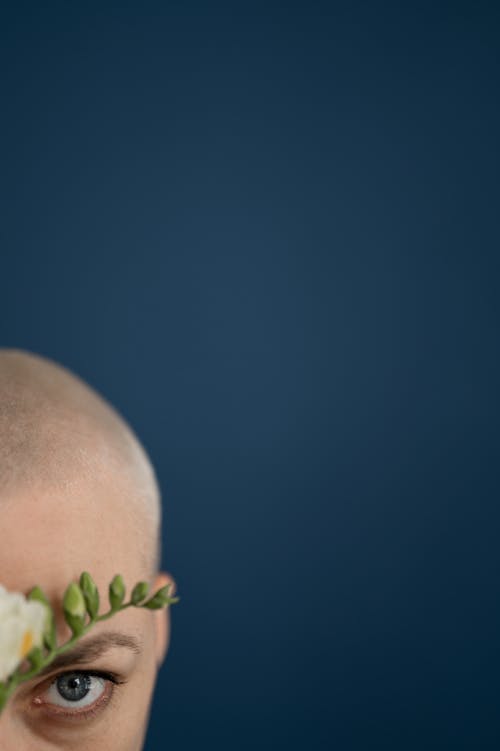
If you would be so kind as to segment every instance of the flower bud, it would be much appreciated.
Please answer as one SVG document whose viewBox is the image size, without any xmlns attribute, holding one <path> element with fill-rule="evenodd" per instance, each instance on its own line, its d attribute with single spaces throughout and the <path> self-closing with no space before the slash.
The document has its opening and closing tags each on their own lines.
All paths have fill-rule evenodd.
<svg viewBox="0 0 500 751">
<path fill-rule="evenodd" d="M 159 609 L 167 605 L 172 604 L 178 602 L 180 598 L 176 597 L 172 598 L 168 596 L 168 591 L 172 585 L 168 584 L 157 591 L 153 597 L 145 603 L 144 602 L 143 606 L 151 609 Z"/>
<path fill-rule="evenodd" d="M 123 602 L 125 595 L 125 587 L 123 579 L 121 575 L 117 574 L 110 583 L 109 588 L 109 600 L 112 610 L 116 610 L 119 609 Z"/>
<path fill-rule="evenodd" d="M 44 604 L 49 607 L 51 606 L 47 597 L 43 591 L 40 586 L 36 585 L 38 586 L 33 587 L 28 594 L 27 599 L 30 600 L 36 600 Z"/>
<path fill-rule="evenodd" d="M 41 666 L 43 662 L 43 655 L 42 651 L 40 647 L 36 646 L 28 653 L 27 658 L 31 665 L 31 667 L 38 670 Z"/>
<path fill-rule="evenodd" d="M 82 591 L 77 583 L 73 582 L 66 589 L 63 600 L 63 608 L 65 620 L 70 627 L 74 635 L 78 635 L 82 633 L 84 626 L 86 611 L 85 600 Z"/>
<path fill-rule="evenodd" d="M 149 590 L 149 583 L 142 581 L 136 584 L 133 589 L 131 596 L 131 600 L 134 605 L 137 605 L 147 597 Z"/>
<path fill-rule="evenodd" d="M 80 586 L 83 593 L 87 611 L 91 619 L 95 619 L 99 610 L 99 593 L 95 583 L 90 574 L 85 571 L 80 575 Z"/>
</svg>

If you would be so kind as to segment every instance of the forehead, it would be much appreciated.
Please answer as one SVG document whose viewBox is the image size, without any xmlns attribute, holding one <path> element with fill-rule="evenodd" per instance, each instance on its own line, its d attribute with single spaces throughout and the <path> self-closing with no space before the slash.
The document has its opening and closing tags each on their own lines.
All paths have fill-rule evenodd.
<svg viewBox="0 0 500 751">
<path fill-rule="evenodd" d="M 59 603 L 66 587 L 72 581 L 77 581 L 82 571 L 88 571 L 96 582 L 102 598 L 106 597 L 109 583 L 115 574 L 121 573 L 128 588 L 144 577 L 143 557 L 141 553 L 147 543 L 129 505 L 125 502 L 122 489 L 101 483 L 72 489 L 65 493 L 43 490 L 17 493 L 14 497 L 0 498 L 2 541 L 0 548 L 0 581 L 8 589 L 27 593 L 35 584 L 39 584 L 53 603 Z"/>
</svg>

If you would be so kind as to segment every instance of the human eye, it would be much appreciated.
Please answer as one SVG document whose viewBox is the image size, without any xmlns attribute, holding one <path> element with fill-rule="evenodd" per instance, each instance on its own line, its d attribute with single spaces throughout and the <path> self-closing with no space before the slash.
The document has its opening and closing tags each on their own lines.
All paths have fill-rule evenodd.
<svg viewBox="0 0 500 751">
<path fill-rule="evenodd" d="M 90 719 L 104 710 L 111 700 L 118 686 L 126 682 L 119 679 L 118 675 L 113 672 L 72 670 L 63 672 L 52 677 L 47 689 L 37 695 L 33 700 L 33 704 L 40 708 L 50 717 L 76 719 Z"/>
</svg>

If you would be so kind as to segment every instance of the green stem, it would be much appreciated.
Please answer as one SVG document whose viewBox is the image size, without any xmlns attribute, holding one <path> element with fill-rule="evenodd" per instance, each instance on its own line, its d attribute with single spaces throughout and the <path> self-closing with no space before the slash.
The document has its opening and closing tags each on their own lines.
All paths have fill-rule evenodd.
<svg viewBox="0 0 500 751">
<path fill-rule="evenodd" d="M 19 684 L 31 679 L 52 662 L 56 657 L 70 649 L 78 640 L 88 632 L 95 623 L 106 620 L 115 614 L 135 604 L 130 601 L 116 609 L 111 609 L 106 613 L 91 619 L 78 634 L 74 634 L 66 643 L 48 653 L 43 661 L 35 667 L 22 673 L 16 672 L 8 679 L 6 683 L 0 683 L 0 714 L 7 701 Z"/>
</svg>

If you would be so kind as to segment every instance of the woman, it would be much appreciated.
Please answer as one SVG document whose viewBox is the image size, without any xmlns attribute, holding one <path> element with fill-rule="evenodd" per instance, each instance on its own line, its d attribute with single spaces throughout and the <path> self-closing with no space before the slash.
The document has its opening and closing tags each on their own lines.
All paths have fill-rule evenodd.
<svg viewBox="0 0 500 751">
<path fill-rule="evenodd" d="M 175 581 L 169 573 L 158 571 L 161 559 L 161 499 L 155 471 L 132 429 L 111 405 L 73 373 L 45 357 L 14 349 L 0 349 L 0 512 L 1 516 L 0 583 L 8 590 L 26 593 L 38 584 L 48 596 L 57 618 L 57 642 L 62 645 L 72 634 L 62 615 L 62 597 L 69 582 L 76 580 L 84 569 L 91 574 L 102 593 L 116 573 L 121 573 L 126 584 L 147 580 L 153 592 L 169 583 L 175 593 Z M 170 634 L 169 608 L 154 610 L 131 607 L 96 625 L 72 649 L 48 666 L 45 672 L 19 686 L 0 716 L 0 748 L 10 751 L 36 751 L 73 748 L 76 742 L 95 751 L 140 751 L 143 747 L 157 672 L 167 654 Z"/>
</svg>

